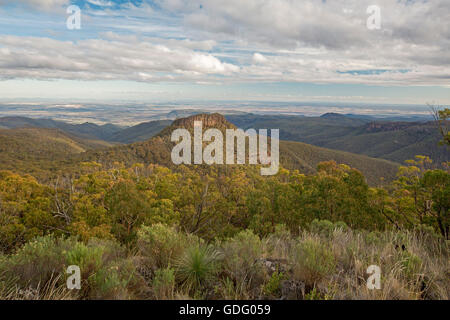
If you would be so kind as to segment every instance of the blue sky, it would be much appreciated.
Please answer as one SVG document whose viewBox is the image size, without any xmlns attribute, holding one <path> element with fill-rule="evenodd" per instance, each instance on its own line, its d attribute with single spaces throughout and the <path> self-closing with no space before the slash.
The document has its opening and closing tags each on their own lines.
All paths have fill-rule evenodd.
<svg viewBox="0 0 450 320">
<path fill-rule="evenodd" d="M 310 0 L 299 1 L 285 0 L 156 0 L 152 1 L 104 0 L 0 0 L 0 99 L 11 101 L 48 100 L 67 101 L 122 101 L 231 100 L 368 102 L 373 103 L 450 104 L 450 56 L 446 53 L 450 52 L 450 7 L 446 0 L 427 1 L 393 0 L 361 1 L 340 0 L 332 1 Z M 81 10 L 81 30 L 69 30 L 66 26 L 67 6 L 76 4 Z M 381 27 L 375 31 L 366 27 L 367 7 L 374 4 L 380 8 Z"/>
</svg>

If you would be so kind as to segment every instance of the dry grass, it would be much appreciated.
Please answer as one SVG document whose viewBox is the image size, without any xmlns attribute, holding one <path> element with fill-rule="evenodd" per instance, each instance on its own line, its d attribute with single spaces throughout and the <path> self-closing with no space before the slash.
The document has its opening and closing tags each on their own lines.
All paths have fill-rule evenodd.
<svg viewBox="0 0 450 320">
<path fill-rule="evenodd" d="M 325 232 L 318 230 L 300 232 L 299 236 L 294 237 L 282 230 L 262 239 L 249 231 L 244 231 L 232 238 L 209 245 L 210 250 L 221 257 L 221 263 L 210 264 L 208 255 L 192 255 L 200 243 L 185 241 L 190 237 L 171 230 L 183 244 L 174 242 L 174 238 L 161 236 L 165 233 L 160 225 L 142 234 L 134 254 L 126 254 L 121 247 L 106 243 L 93 244 L 80 250 L 77 242 L 43 239 L 10 256 L 0 256 L 0 299 L 34 299 L 39 300 L 82 299 L 334 299 L 416 300 L 421 299 L 449 300 L 450 296 L 450 275 L 448 243 L 435 235 L 412 231 L 402 232 L 391 231 L 372 233 L 336 227 Z M 99 257 L 99 265 L 91 270 L 83 285 L 89 285 L 82 293 L 66 290 L 64 276 L 60 269 L 53 273 L 47 267 L 45 278 L 36 270 L 25 268 L 31 260 L 35 266 L 47 265 L 59 267 L 62 249 L 89 257 L 101 246 L 106 253 Z M 371 290 L 367 288 L 367 268 L 371 265 L 378 265 L 381 269 L 381 290 Z M 158 251 L 149 249 L 149 234 L 157 234 Z M 181 266 L 170 262 L 193 256 Z M 164 253 L 170 253 L 170 259 L 164 260 Z M 42 250 L 28 250 L 36 247 Z M 53 263 L 48 262 L 49 257 L 53 259 Z M 112 261 L 109 256 L 115 257 Z"/>
<path fill-rule="evenodd" d="M 72 291 L 67 289 L 66 285 L 61 285 L 60 282 L 61 274 L 53 277 L 46 283 L 42 286 L 39 284 L 36 289 L 32 287 L 22 288 L 16 285 L 14 281 L 4 282 L 0 284 L 0 300 L 71 300 L 76 299 Z"/>
</svg>

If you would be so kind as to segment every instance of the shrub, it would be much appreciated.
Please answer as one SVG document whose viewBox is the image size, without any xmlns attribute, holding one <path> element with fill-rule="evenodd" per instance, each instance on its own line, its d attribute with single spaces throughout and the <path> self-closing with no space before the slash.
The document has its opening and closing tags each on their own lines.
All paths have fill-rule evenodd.
<svg viewBox="0 0 450 320">
<path fill-rule="evenodd" d="M 134 266 L 128 258 L 125 251 L 114 242 L 110 241 L 93 240 L 86 244 L 77 241 L 73 238 L 65 239 L 47 236 L 38 238 L 28 243 L 14 254 L 0 259 L 0 288 L 7 283 L 9 287 L 15 287 L 15 291 L 8 290 L 7 295 L 13 298 L 22 299 L 35 299 L 48 297 L 54 299 L 71 297 L 98 299 L 121 299 L 129 296 L 128 285 L 136 281 L 134 277 Z M 81 290 L 68 291 L 66 285 L 67 276 L 66 269 L 69 265 L 79 266 L 81 271 Z M 4 288 L 0 290 L 4 292 Z"/>
<path fill-rule="evenodd" d="M 264 271 L 261 264 L 257 263 L 261 257 L 263 252 L 263 247 L 260 238 L 250 230 L 246 230 L 240 232 L 234 237 L 221 244 L 222 250 L 224 254 L 224 260 L 223 267 L 225 272 L 231 279 L 235 281 L 237 285 L 245 287 L 250 286 L 257 287 L 263 284 L 264 280 Z"/>
<path fill-rule="evenodd" d="M 128 285 L 131 279 L 130 278 L 131 275 L 126 276 L 122 269 L 121 271 L 120 265 L 112 265 L 110 266 L 105 266 L 97 270 L 97 272 L 91 276 L 89 280 L 90 290 L 89 295 L 91 299 L 126 299 L 130 297 L 130 293 L 128 291 Z"/>
<path fill-rule="evenodd" d="M 306 239 L 298 244 L 294 253 L 294 276 L 299 280 L 310 286 L 314 286 L 318 282 L 335 271 L 335 258 L 332 251 L 326 245 L 315 239 Z"/>
<path fill-rule="evenodd" d="M 364 237 L 364 241 L 365 241 L 367 245 L 372 246 L 380 246 L 382 245 L 384 241 L 383 236 L 384 235 L 377 231 L 373 231 L 371 232 L 367 232 L 363 233 Z"/>
<path fill-rule="evenodd" d="M 338 221 L 334 223 L 328 220 L 322 220 L 314 219 L 311 223 L 310 228 L 311 232 L 317 234 L 322 235 L 320 236 L 330 237 L 335 229 L 341 229 L 344 231 L 348 230 L 348 227 L 346 223 L 341 221 Z"/>
<path fill-rule="evenodd" d="M 82 276 L 85 275 L 87 276 L 96 271 L 101 267 L 103 263 L 102 259 L 103 253 L 103 247 L 89 247 L 83 243 L 78 242 L 68 251 L 64 252 L 65 260 L 68 265 L 74 265 L 79 266 L 82 271 Z"/>
<path fill-rule="evenodd" d="M 64 270 L 65 262 L 63 251 L 74 244 L 74 240 L 70 239 L 58 239 L 51 236 L 39 237 L 27 243 L 14 254 L 9 256 L 7 259 L 3 258 L 0 262 L 0 273 L 6 279 L 16 279 L 16 283 L 23 288 L 27 287 L 36 288 L 41 287 Z"/>
<path fill-rule="evenodd" d="M 307 300 L 332 300 L 334 296 L 334 293 L 332 292 L 329 294 L 320 292 L 315 286 L 311 291 L 306 294 L 305 295 L 304 299 Z"/>
<path fill-rule="evenodd" d="M 146 266 L 152 269 L 157 269 L 166 268 L 179 258 L 187 247 L 192 244 L 200 241 L 197 237 L 177 232 L 174 228 L 161 224 L 156 224 L 152 226 L 143 226 L 138 232 L 138 237 L 137 246 L 140 254 L 144 257 Z"/>
<path fill-rule="evenodd" d="M 433 239 L 437 239 L 442 237 L 442 235 L 437 233 L 436 233 L 435 229 L 431 226 L 423 224 L 419 224 L 414 228 L 417 233 L 424 237 L 429 237 Z"/>
<path fill-rule="evenodd" d="M 406 251 L 402 253 L 401 262 L 405 276 L 409 279 L 417 279 L 421 272 L 423 263 L 421 258 L 414 254 L 407 251 Z"/>
<path fill-rule="evenodd" d="M 164 269 L 160 269 L 156 271 L 152 284 L 153 292 L 156 299 L 161 300 L 166 300 L 174 298 L 175 280 L 175 273 L 174 269 L 170 268 L 166 268 Z"/>
<path fill-rule="evenodd" d="M 334 225 L 331 221 L 327 220 L 322 220 L 314 219 L 311 223 L 310 228 L 311 232 L 325 237 L 329 237 L 332 233 L 334 229 Z"/>
<path fill-rule="evenodd" d="M 263 289 L 263 293 L 268 296 L 279 296 L 280 292 L 280 287 L 281 281 L 285 279 L 285 275 L 281 272 L 273 272 L 268 282 L 264 285 Z"/>
<path fill-rule="evenodd" d="M 334 229 L 340 229 L 344 231 L 348 231 L 349 229 L 348 225 L 344 222 L 342 221 L 338 221 L 334 223 Z"/>
<path fill-rule="evenodd" d="M 290 230 L 283 224 L 277 224 L 275 227 L 275 232 L 274 230 L 273 236 L 283 239 L 287 239 L 290 238 L 291 234 Z"/>
<path fill-rule="evenodd" d="M 70 251 L 66 252 L 66 260 L 68 265 L 77 265 L 81 268 L 83 282 L 82 287 L 81 296 L 93 299 L 128 299 L 131 295 L 130 286 L 137 283 L 135 266 L 128 257 L 126 251 L 116 242 L 107 240 L 91 239 L 87 245 L 78 242 Z"/>
</svg>

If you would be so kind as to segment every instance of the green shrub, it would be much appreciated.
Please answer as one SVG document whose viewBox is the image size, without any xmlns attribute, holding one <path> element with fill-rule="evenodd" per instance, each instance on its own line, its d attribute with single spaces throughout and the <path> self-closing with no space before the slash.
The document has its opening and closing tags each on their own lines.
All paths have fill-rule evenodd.
<svg viewBox="0 0 450 320">
<path fill-rule="evenodd" d="M 262 257 L 263 247 L 261 239 L 250 230 L 246 230 L 240 232 L 234 237 L 221 244 L 222 250 L 224 254 L 224 260 L 223 267 L 226 274 L 238 284 L 241 285 L 254 283 L 254 286 L 262 285 L 264 281 L 263 268 L 257 261 Z"/>
<path fill-rule="evenodd" d="M 329 295 L 321 293 L 315 286 L 312 290 L 305 294 L 304 300 L 330 300 L 333 298 L 329 296 Z"/>
<path fill-rule="evenodd" d="M 311 222 L 310 229 L 312 233 L 316 233 L 327 237 L 331 235 L 334 229 L 334 225 L 331 221 L 327 220 L 321 220 L 315 219 Z"/>
<path fill-rule="evenodd" d="M 403 251 L 401 257 L 401 261 L 403 269 L 403 271 L 405 275 L 408 279 L 417 279 L 421 272 L 423 263 L 421 258 L 414 254 L 407 251 Z"/>
<path fill-rule="evenodd" d="M 305 300 L 324 300 L 322 295 L 321 294 L 317 289 L 315 286 L 311 291 L 305 294 Z"/>
<path fill-rule="evenodd" d="M 87 245 L 78 242 L 70 251 L 66 252 L 66 260 L 68 265 L 77 265 L 80 267 L 83 281 L 82 286 L 81 295 L 93 299 L 126 299 L 130 297 L 129 287 L 138 283 L 137 276 L 136 267 L 128 257 L 126 251 L 116 242 L 107 240 L 91 239 Z"/>
<path fill-rule="evenodd" d="M 294 253 L 294 276 L 299 280 L 310 286 L 314 285 L 325 277 L 331 274 L 335 271 L 336 264 L 334 255 L 328 246 L 315 239 L 306 239 L 298 244 Z"/>
<path fill-rule="evenodd" d="M 151 226 L 143 226 L 138 232 L 138 237 L 137 246 L 140 254 L 144 257 L 147 267 L 157 269 L 166 268 L 179 258 L 187 247 L 200 241 L 197 237 L 178 232 L 172 227 L 161 224 L 156 224 Z"/>
<path fill-rule="evenodd" d="M 281 272 L 273 272 L 268 282 L 264 285 L 263 289 L 263 293 L 267 296 L 279 296 L 280 292 L 280 287 L 281 281 L 285 279 L 285 275 Z"/>
<path fill-rule="evenodd" d="M 131 279 L 123 275 L 121 271 L 123 271 L 116 265 L 111 265 L 113 266 L 103 267 L 98 269 L 96 273 L 91 276 L 89 280 L 90 290 L 89 295 L 91 299 L 125 299 L 129 298 L 129 293 L 127 289 L 129 283 Z"/>
<path fill-rule="evenodd" d="M 158 269 L 155 273 L 155 275 L 152 282 L 152 286 L 155 298 L 159 300 L 168 300 L 174 298 L 175 280 L 175 273 L 174 269 L 170 268 L 163 269 Z"/>
<path fill-rule="evenodd" d="M 430 237 L 433 239 L 441 238 L 443 236 L 440 234 L 436 233 L 435 229 L 431 226 L 423 224 L 418 224 L 420 225 L 415 226 L 414 230 L 419 234 L 425 237 Z"/>
<path fill-rule="evenodd" d="M 68 265 L 74 265 L 79 266 L 83 274 L 88 275 L 96 271 L 101 267 L 103 263 L 102 259 L 103 255 L 103 247 L 89 247 L 83 243 L 78 242 L 68 251 L 64 252 L 65 260 Z"/>
<path fill-rule="evenodd" d="M 344 231 L 346 231 L 349 229 L 346 223 L 342 221 L 338 221 L 334 223 L 328 220 L 322 220 L 314 219 L 311 223 L 310 228 L 311 232 L 317 234 L 322 235 L 320 236 L 330 237 L 335 229 L 340 229 Z"/>
<path fill-rule="evenodd" d="M 384 241 L 382 233 L 381 233 L 377 231 L 373 231 L 371 232 L 365 232 L 363 233 L 364 237 L 364 241 L 370 246 L 381 246 Z"/>
<path fill-rule="evenodd" d="M 273 236 L 283 239 L 287 239 L 290 238 L 291 234 L 290 230 L 283 224 L 277 224 L 275 227 L 275 232 L 274 230 Z"/>
<path fill-rule="evenodd" d="M 125 251 L 114 242 L 94 239 L 87 244 L 77 241 L 73 238 L 65 239 L 48 236 L 37 238 L 25 245 L 14 254 L 0 259 L 0 282 L 7 283 L 13 283 L 18 292 L 34 292 L 37 297 L 54 297 L 56 292 L 58 297 L 66 297 L 67 293 L 62 289 L 66 288 L 66 280 L 69 275 L 65 272 L 68 266 L 73 265 L 80 267 L 81 275 L 81 290 L 75 290 L 70 293 L 73 297 L 92 299 L 119 299 L 128 297 L 128 285 L 134 281 L 134 266 L 128 258 Z M 22 298 L 21 294 L 17 294 L 16 298 Z"/>
<path fill-rule="evenodd" d="M 74 244 L 74 239 L 58 239 L 51 236 L 39 237 L 27 243 L 15 253 L 6 258 L 2 258 L 0 262 L 0 273 L 6 279 L 16 279 L 16 283 L 21 287 L 30 287 L 35 288 L 42 286 L 56 276 L 60 274 L 64 271 L 65 263 L 63 252 Z"/>
<path fill-rule="evenodd" d="M 348 225 L 344 222 L 342 221 L 338 221 L 334 223 L 334 229 L 340 229 L 344 231 L 348 231 L 349 229 Z"/>
</svg>

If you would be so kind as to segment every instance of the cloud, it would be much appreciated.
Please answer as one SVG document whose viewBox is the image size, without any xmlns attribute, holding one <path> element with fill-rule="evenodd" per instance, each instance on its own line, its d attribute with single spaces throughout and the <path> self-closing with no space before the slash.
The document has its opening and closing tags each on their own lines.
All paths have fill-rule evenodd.
<svg viewBox="0 0 450 320">
<path fill-rule="evenodd" d="M 378 0 L 374 3 L 381 8 L 382 32 L 374 32 L 366 28 L 366 21 L 369 16 L 366 12 L 367 7 L 374 4 L 373 1 L 363 0 L 359 1 L 341 0 L 328 1 L 318 0 L 305 0 L 301 1 L 285 0 L 248 0 L 244 2 L 239 0 L 210 0 L 206 2 L 199 0 L 183 1 L 184 6 L 180 5 L 181 0 L 177 1 L 177 6 L 171 5 L 172 1 L 159 0 L 161 7 L 184 14 L 186 25 L 191 27 L 214 33 L 220 33 L 230 36 L 239 36 L 251 41 L 268 44 L 274 47 L 293 48 L 304 45 L 317 47 L 321 46 L 331 49 L 345 49 L 370 46 L 370 42 L 382 40 L 387 42 L 397 40 L 419 44 L 444 43 L 449 44 L 450 24 L 450 7 L 447 0 L 424 1 L 404 0 L 395 1 L 389 0 Z"/>
<path fill-rule="evenodd" d="M 88 3 L 96 6 L 105 7 L 110 7 L 114 5 L 115 4 L 111 1 L 105 0 L 87 0 Z"/>
<path fill-rule="evenodd" d="M 267 60 L 262 54 L 258 53 L 254 53 L 253 58 L 254 59 L 252 59 L 254 63 L 265 63 Z"/>
<path fill-rule="evenodd" d="M 51 39 L 41 36 L 0 36 L 0 73 L 4 78 L 75 79 L 122 79 L 142 81 L 188 81 L 221 83 L 240 82 L 276 82 L 359 83 L 381 85 L 410 85 L 449 86 L 450 66 L 450 30 L 450 7 L 447 0 L 422 1 L 406 0 L 357 0 L 306 0 L 302 1 L 286 0 L 156 0 L 140 2 L 114 2 L 110 0 L 87 0 L 96 7 L 83 7 L 83 34 L 77 42 Z M 381 30 L 370 30 L 366 27 L 367 7 L 375 3 L 381 10 Z M 63 0 L 19 0 L 23 3 L 45 6 L 67 3 Z M 77 38 L 79 32 L 70 34 L 70 39 Z"/>
<path fill-rule="evenodd" d="M 241 75 L 245 77 L 245 73 L 263 81 L 296 81 L 352 83 L 357 82 L 372 84 L 407 84 L 440 85 L 449 86 L 445 81 L 450 73 L 450 56 L 441 53 L 450 51 L 450 7 L 447 0 L 424 1 L 404 0 L 379 0 L 375 2 L 381 9 L 381 30 L 370 30 L 365 26 L 368 15 L 366 9 L 373 1 L 361 1 L 339 0 L 332 1 L 312 0 L 297 1 L 289 0 L 248 0 L 244 2 L 237 0 L 212 0 L 205 2 L 198 0 L 183 1 L 185 6 L 164 6 L 166 1 L 160 0 L 160 6 L 179 14 L 183 14 L 186 28 L 194 28 L 203 35 L 224 39 L 234 39 L 237 49 L 246 46 L 269 54 L 263 63 L 259 52 L 248 59 L 253 65 L 243 68 Z M 338 74 L 339 70 L 359 70 L 408 70 L 408 72 L 379 74 L 368 73 L 352 74 Z"/>
<path fill-rule="evenodd" d="M 229 75 L 239 71 L 239 67 L 222 61 L 210 54 L 194 51 L 189 46 L 183 47 L 182 42 L 174 48 L 170 48 L 163 44 L 157 44 L 150 42 L 146 38 L 128 37 L 117 36 L 115 40 L 95 39 L 87 39 L 76 42 L 55 40 L 48 38 L 8 36 L 0 36 L 0 66 L 2 78 L 65 79 L 86 80 L 103 79 L 121 79 L 138 81 L 191 80 L 217 75 Z"/>
<path fill-rule="evenodd" d="M 60 7 L 64 5 L 68 5 L 70 2 L 70 0 L 0 0 L 0 4 L 7 4 L 22 5 L 44 10 L 51 10 L 57 7 L 59 8 Z"/>
</svg>

